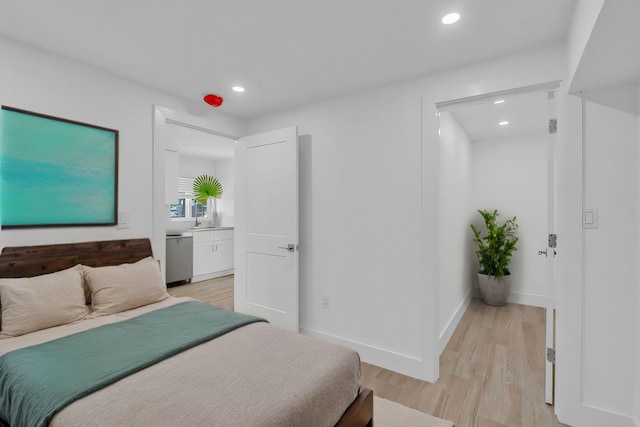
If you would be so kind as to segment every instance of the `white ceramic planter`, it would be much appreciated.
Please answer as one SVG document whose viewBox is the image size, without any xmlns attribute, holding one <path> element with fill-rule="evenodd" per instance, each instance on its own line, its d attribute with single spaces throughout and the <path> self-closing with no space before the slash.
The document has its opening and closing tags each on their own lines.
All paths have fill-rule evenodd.
<svg viewBox="0 0 640 427">
<path fill-rule="evenodd" d="M 504 275 L 498 280 L 493 276 L 478 273 L 479 284 L 481 296 L 485 304 L 498 306 L 506 304 L 508 295 L 509 295 L 511 284 L 511 275 Z"/>
</svg>

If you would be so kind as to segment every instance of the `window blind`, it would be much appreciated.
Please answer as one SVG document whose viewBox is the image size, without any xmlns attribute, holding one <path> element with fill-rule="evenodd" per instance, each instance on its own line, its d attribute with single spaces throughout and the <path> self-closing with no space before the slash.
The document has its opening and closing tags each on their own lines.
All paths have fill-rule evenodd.
<svg viewBox="0 0 640 427">
<path fill-rule="evenodd" d="M 193 196 L 193 188 L 194 178 L 184 177 L 178 177 L 178 194 L 183 198 Z"/>
</svg>

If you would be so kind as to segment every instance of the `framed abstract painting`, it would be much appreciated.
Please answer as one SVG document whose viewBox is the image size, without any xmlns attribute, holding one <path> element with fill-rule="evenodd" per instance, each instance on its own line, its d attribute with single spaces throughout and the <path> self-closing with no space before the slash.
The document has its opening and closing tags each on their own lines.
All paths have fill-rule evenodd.
<svg viewBox="0 0 640 427">
<path fill-rule="evenodd" d="M 3 106 L 0 112 L 0 222 L 2 229 L 34 227 L 51 227 L 117 225 L 118 173 L 118 131 L 111 129 Z"/>
</svg>

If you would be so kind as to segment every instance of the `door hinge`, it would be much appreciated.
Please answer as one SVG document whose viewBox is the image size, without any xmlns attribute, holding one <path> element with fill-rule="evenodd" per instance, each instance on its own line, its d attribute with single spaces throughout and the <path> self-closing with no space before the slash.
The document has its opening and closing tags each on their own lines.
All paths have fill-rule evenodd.
<svg viewBox="0 0 640 427">
<path fill-rule="evenodd" d="M 548 247 L 551 248 L 556 248 L 557 246 L 557 234 L 549 234 L 548 237 Z"/>
<path fill-rule="evenodd" d="M 554 134 L 557 132 L 557 119 L 550 119 L 549 122 L 549 133 Z"/>
<path fill-rule="evenodd" d="M 555 364 L 556 358 L 556 350 L 553 348 L 547 348 L 547 361 Z"/>
</svg>

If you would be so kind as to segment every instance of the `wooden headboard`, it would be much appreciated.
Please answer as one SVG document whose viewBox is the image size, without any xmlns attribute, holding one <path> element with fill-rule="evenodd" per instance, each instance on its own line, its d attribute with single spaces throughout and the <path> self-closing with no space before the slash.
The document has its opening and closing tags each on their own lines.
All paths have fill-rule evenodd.
<svg viewBox="0 0 640 427">
<path fill-rule="evenodd" d="M 149 239 L 136 239 L 86 242 L 77 243 L 14 247 L 5 247 L 0 254 L 0 278 L 31 277 L 63 270 L 79 264 L 95 267 L 116 265 L 135 262 L 152 255 L 151 245 Z"/>
</svg>

